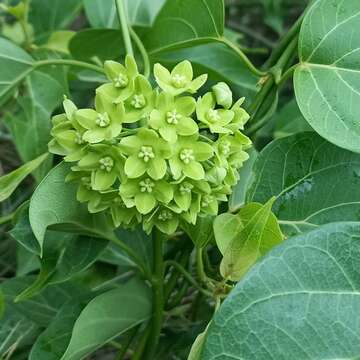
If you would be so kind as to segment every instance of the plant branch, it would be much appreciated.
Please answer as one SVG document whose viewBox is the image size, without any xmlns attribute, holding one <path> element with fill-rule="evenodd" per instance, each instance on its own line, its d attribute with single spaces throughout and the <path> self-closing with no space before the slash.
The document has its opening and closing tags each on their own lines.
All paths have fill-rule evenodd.
<svg viewBox="0 0 360 360">
<path fill-rule="evenodd" d="M 151 331 L 147 342 L 146 359 L 149 360 L 153 360 L 159 340 L 160 335 L 161 331 L 163 318 L 164 300 L 164 269 L 163 248 L 163 244 L 165 235 L 155 228 L 154 229 L 152 235 L 153 238 L 154 264 L 153 274 L 151 284 L 152 282 L 153 294 L 153 315 L 151 327 Z"/>
<path fill-rule="evenodd" d="M 129 26 L 130 35 L 133 40 L 135 43 L 142 57 L 144 66 L 144 76 L 148 78 L 149 78 L 150 74 L 150 62 L 148 54 L 141 40 L 133 29 Z"/>
<path fill-rule="evenodd" d="M 202 288 L 191 275 L 191 274 L 186 271 L 180 264 L 173 260 L 166 260 L 164 264 L 165 267 L 170 266 L 172 266 L 183 275 L 186 280 L 203 294 L 209 297 L 213 297 L 213 294 L 207 290 Z"/>
<path fill-rule="evenodd" d="M 126 12 L 125 9 L 125 5 L 124 0 L 115 0 L 118 16 L 120 24 L 122 30 L 123 38 L 127 54 L 134 56 L 130 35 L 129 28 Z"/>
<path fill-rule="evenodd" d="M 34 69 L 44 66 L 57 65 L 69 66 L 80 67 L 90 70 L 92 70 L 100 73 L 104 73 L 104 69 L 102 67 L 85 62 L 75 60 L 65 59 L 51 59 L 47 60 L 41 60 L 34 63 L 33 68 Z"/>
</svg>

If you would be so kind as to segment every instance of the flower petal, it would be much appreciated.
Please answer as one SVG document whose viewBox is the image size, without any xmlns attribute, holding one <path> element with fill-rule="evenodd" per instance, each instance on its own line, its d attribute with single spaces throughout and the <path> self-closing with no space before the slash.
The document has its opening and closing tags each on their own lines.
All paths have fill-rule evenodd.
<svg viewBox="0 0 360 360">
<path fill-rule="evenodd" d="M 197 133 L 199 129 L 198 126 L 194 120 L 188 117 L 184 117 L 182 118 L 181 118 L 176 126 L 177 131 L 179 135 L 186 136 L 188 136 L 193 135 Z"/>
<path fill-rule="evenodd" d="M 98 143 L 104 140 L 106 136 L 106 128 L 94 128 L 96 129 L 87 130 L 83 135 L 83 139 L 88 142 L 91 143 Z"/>
<path fill-rule="evenodd" d="M 75 112 L 74 115 L 75 118 L 79 123 L 82 126 L 86 129 L 91 129 L 95 127 L 96 125 L 96 119 L 98 115 L 98 114 L 95 110 L 91 109 L 80 109 Z"/>
<path fill-rule="evenodd" d="M 92 177 L 92 188 L 95 190 L 100 191 L 109 189 L 114 183 L 117 177 L 115 172 L 108 172 L 100 170 L 97 170 Z"/>
<path fill-rule="evenodd" d="M 159 131 L 161 135 L 163 138 L 164 139 L 170 143 L 174 143 L 177 141 L 177 137 L 176 128 L 173 126 L 163 126 L 165 127 L 161 127 Z"/>
<path fill-rule="evenodd" d="M 187 82 L 190 82 L 192 80 L 193 76 L 193 71 L 191 63 L 187 60 L 184 60 L 175 66 L 171 72 L 171 75 L 178 74 L 183 76 L 186 78 Z"/>
<path fill-rule="evenodd" d="M 139 159 L 137 155 L 132 155 L 126 160 L 124 168 L 125 174 L 130 178 L 135 178 L 139 177 L 145 173 L 147 169 L 147 165 L 146 164 L 143 160 Z"/>
<path fill-rule="evenodd" d="M 203 161 L 207 160 L 212 157 L 213 153 L 213 149 L 211 145 L 204 142 L 199 141 L 194 144 L 193 149 L 195 156 L 198 161 Z"/>
<path fill-rule="evenodd" d="M 184 164 L 183 167 L 183 171 L 186 176 L 192 179 L 196 180 L 200 180 L 204 179 L 205 175 L 204 169 L 200 163 L 196 161 L 193 161 L 188 164 Z"/>
<path fill-rule="evenodd" d="M 156 204 L 156 200 L 155 200 L 154 196 L 148 193 L 140 193 L 135 196 L 135 204 L 138 211 L 142 214 L 147 214 L 153 210 Z"/>
<path fill-rule="evenodd" d="M 155 180 L 161 179 L 165 176 L 167 167 L 166 162 L 163 158 L 156 157 L 155 158 L 149 161 L 149 165 L 147 171 L 150 177 L 151 177 Z"/>
<path fill-rule="evenodd" d="M 195 111 L 196 103 L 195 99 L 193 97 L 189 96 L 183 96 L 185 97 L 180 97 L 175 100 L 175 107 L 177 111 L 181 114 L 185 116 L 189 116 Z"/>
</svg>

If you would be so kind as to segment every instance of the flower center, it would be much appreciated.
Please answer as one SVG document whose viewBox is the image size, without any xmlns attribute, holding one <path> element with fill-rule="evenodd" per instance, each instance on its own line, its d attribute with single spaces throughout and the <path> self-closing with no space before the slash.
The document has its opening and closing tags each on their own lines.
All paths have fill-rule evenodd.
<svg viewBox="0 0 360 360">
<path fill-rule="evenodd" d="M 195 160 L 195 158 L 194 153 L 192 149 L 183 149 L 180 153 L 180 158 L 185 164 L 189 164 L 191 161 Z"/>
<path fill-rule="evenodd" d="M 83 137 L 82 137 L 81 133 L 77 132 L 75 134 L 75 139 L 74 141 L 75 143 L 80 145 L 84 143 Z"/>
<path fill-rule="evenodd" d="M 184 86 L 186 83 L 186 79 L 184 75 L 179 74 L 175 74 L 171 76 L 172 83 L 176 88 L 180 88 Z"/>
<path fill-rule="evenodd" d="M 151 146 L 141 146 L 140 150 L 138 154 L 138 157 L 143 159 L 146 163 L 147 162 L 155 157 L 155 155 Z"/>
<path fill-rule="evenodd" d="M 98 113 L 98 115 L 95 122 L 98 126 L 104 128 L 102 127 L 107 127 L 110 123 L 110 119 L 107 113 L 106 112 L 104 113 Z"/>
<path fill-rule="evenodd" d="M 154 185 L 155 187 L 155 183 L 148 178 L 139 183 L 140 187 L 140 191 L 142 192 L 146 192 L 151 193 L 153 190 Z"/>
<path fill-rule="evenodd" d="M 178 122 L 182 116 L 180 114 L 179 115 L 175 109 L 174 110 L 167 112 L 166 116 L 166 120 L 168 124 L 174 124 L 174 125 L 178 123 Z"/>
<path fill-rule="evenodd" d="M 220 120 L 220 116 L 218 112 L 218 110 L 210 109 L 209 109 L 207 113 L 207 117 L 210 122 L 216 122 Z"/>
<path fill-rule="evenodd" d="M 114 86 L 117 88 L 123 88 L 127 86 L 129 81 L 127 76 L 124 74 L 120 74 L 115 78 L 114 79 Z"/>
<path fill-rule="evenodd" d="M 108 156 L 107 156 L 105 157 L 104 157 L 99 160 L 100 168 L 100 169 L 110 173 L 114 166 L 114 162 L 112 158 Z"/>
<path fill-rule="evenodd" d="M 209 206 L 213 201 L 213 197 L 210 195 L 206 195 L 202 198 L 201 205 L 201 206 L 205 208 Z"/>
<path fill-rule="evenodd" d="M 144 96 L 141 94 L 135 94 L 132 99 L 131 101 L 131 105 L 136 109 L 140 109 L 144 107 L 146 105 L 146 101 Z"/>
<path fill-rule="evenodd" d="M 220 144 L 219 149 L 220 147 L 220 152 L 225 155 L 226 155 L 230 153 L 231 145 L 229 141 L 224 141 Z"/>
<path fill-rule="evenodd" d="M 158 216 L 158 218 L 159 220 L 164 221 L 169 220 L 173 218 L 173 214 L 168 210 L 164 209 L 166 210 L 162 210 Z"/>
<path fill-rule="evenodd" d="M 180 192 L 183 196 L 184 195 L 188 193 L 191 193 L 191 189 L 192 190 L 194 186 L 191 184 L 187 182 L 185 182 L 180 185 Z"/>
</svg>

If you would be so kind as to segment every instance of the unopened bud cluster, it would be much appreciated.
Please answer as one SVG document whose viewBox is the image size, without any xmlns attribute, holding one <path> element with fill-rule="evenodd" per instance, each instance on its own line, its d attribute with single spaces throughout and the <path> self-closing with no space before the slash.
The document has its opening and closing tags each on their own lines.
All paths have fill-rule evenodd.
<svg viewBox="0 0 360 360">
<path fill-rule="evenodd" d="M 252 143 L 241 131 L 249 116 L 241 106 L 243 98 L 233 104 L 231 91 L 225 83 L 217 83 L 211 91 L 196 99 L 193 95 L 207 81 L 207 74 L 193 79 L 192 63 L 184 61 L 175 66 L 171 72 L 159 64 L 154 65 L 154 74 L 158 87 L 153 88 L 149 81 L 139 73 L 134 59 L 127 55 L 125 65 L 110 61 L 104 63 L 105 72 L 110 82 L 96 88 L 95 109 L 78 109 L 69 99 L 64 101 L 65 113 L 53 117 L 52 139 L 49 145 L 50 152 L 64 156 L 65 161 L 75 163 L 67 179 L 78 183 L 77 199 L 87 203 L 90 212 L 107 211 L 111 216 L 115 226 L 133 226 L 141 222 L 147 233 L 155 226 L 164 233 L 171 234 L 184 222 L 195 224 L 198 216 L 218 214 L 218 201 L 226 201 L 232 187 L 238 180 L 238 170 L 249 156 L 245 151 Z"/>
</svg>

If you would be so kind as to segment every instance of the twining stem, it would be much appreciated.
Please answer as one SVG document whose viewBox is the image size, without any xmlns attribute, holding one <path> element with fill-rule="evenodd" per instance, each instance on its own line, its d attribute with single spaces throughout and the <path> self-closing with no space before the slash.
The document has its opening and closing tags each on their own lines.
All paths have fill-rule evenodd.
<svg viewBox="0 0 360 360">
<path fill-rule="evenodd" d="M 124 0 L 115 0 L 115 2 L 119 19 L 120 24 L 121 26 L 125 47 L 127 54 L 131 55 L 135 55 L 134 54 L 131 41 L 129 29 L 127 18 L 127 14 L 126 13 Z"/>
<path fill-rule="evenodd" d="M 164 235 L 158 230 L 154 228 L 152 235 L 153 240 L 154 264 L 153 274 L 151 284 L 152 282 L 153 296 L 153 316 L 151 326 L 151 331 L 148 338 L 145 359 L 152 360 L 155 358 L 155 352 L 158 344 L 162 326 L 164 303 L 164 266 L 163 251 Z"/>
<path fill-rule="evenodd" d="M 44 66 L 57 65 L 69 66 L 80 67 L 90 70 L 92 70 L 100 73 L 104 73 L 104 69 L 102 67 L 85 62 L 75 60 L 65 59 L 50 59 L 48 60 L 41 60 L 34 63 L 33 67 L 34 69 L 40 67 Z"/>
<path fill-rule="evenodd" d="M 148 78 L 149 78 L 150 74 L 150 62 L 148 54 L 142 42 L 134 30 L 129 26 L 130 35 L 131 37 L 135 43 L 143 59 L 144 69 L 144 76 Z"/>
<path fill-rule="evenodd" d="M 266 72 L 261 71 L 256 68 L 251 62 L 247 56 L 242 52 L 237 45 L 233 43 L 229 40 L 223 37 L 223 38 L 218 39 L 218 37 L 216 40 L 224 44 L 230 48 L 239 56 L 250 71 L 255 75 L 261 77 L 266 75 Z"/>
</svg>

